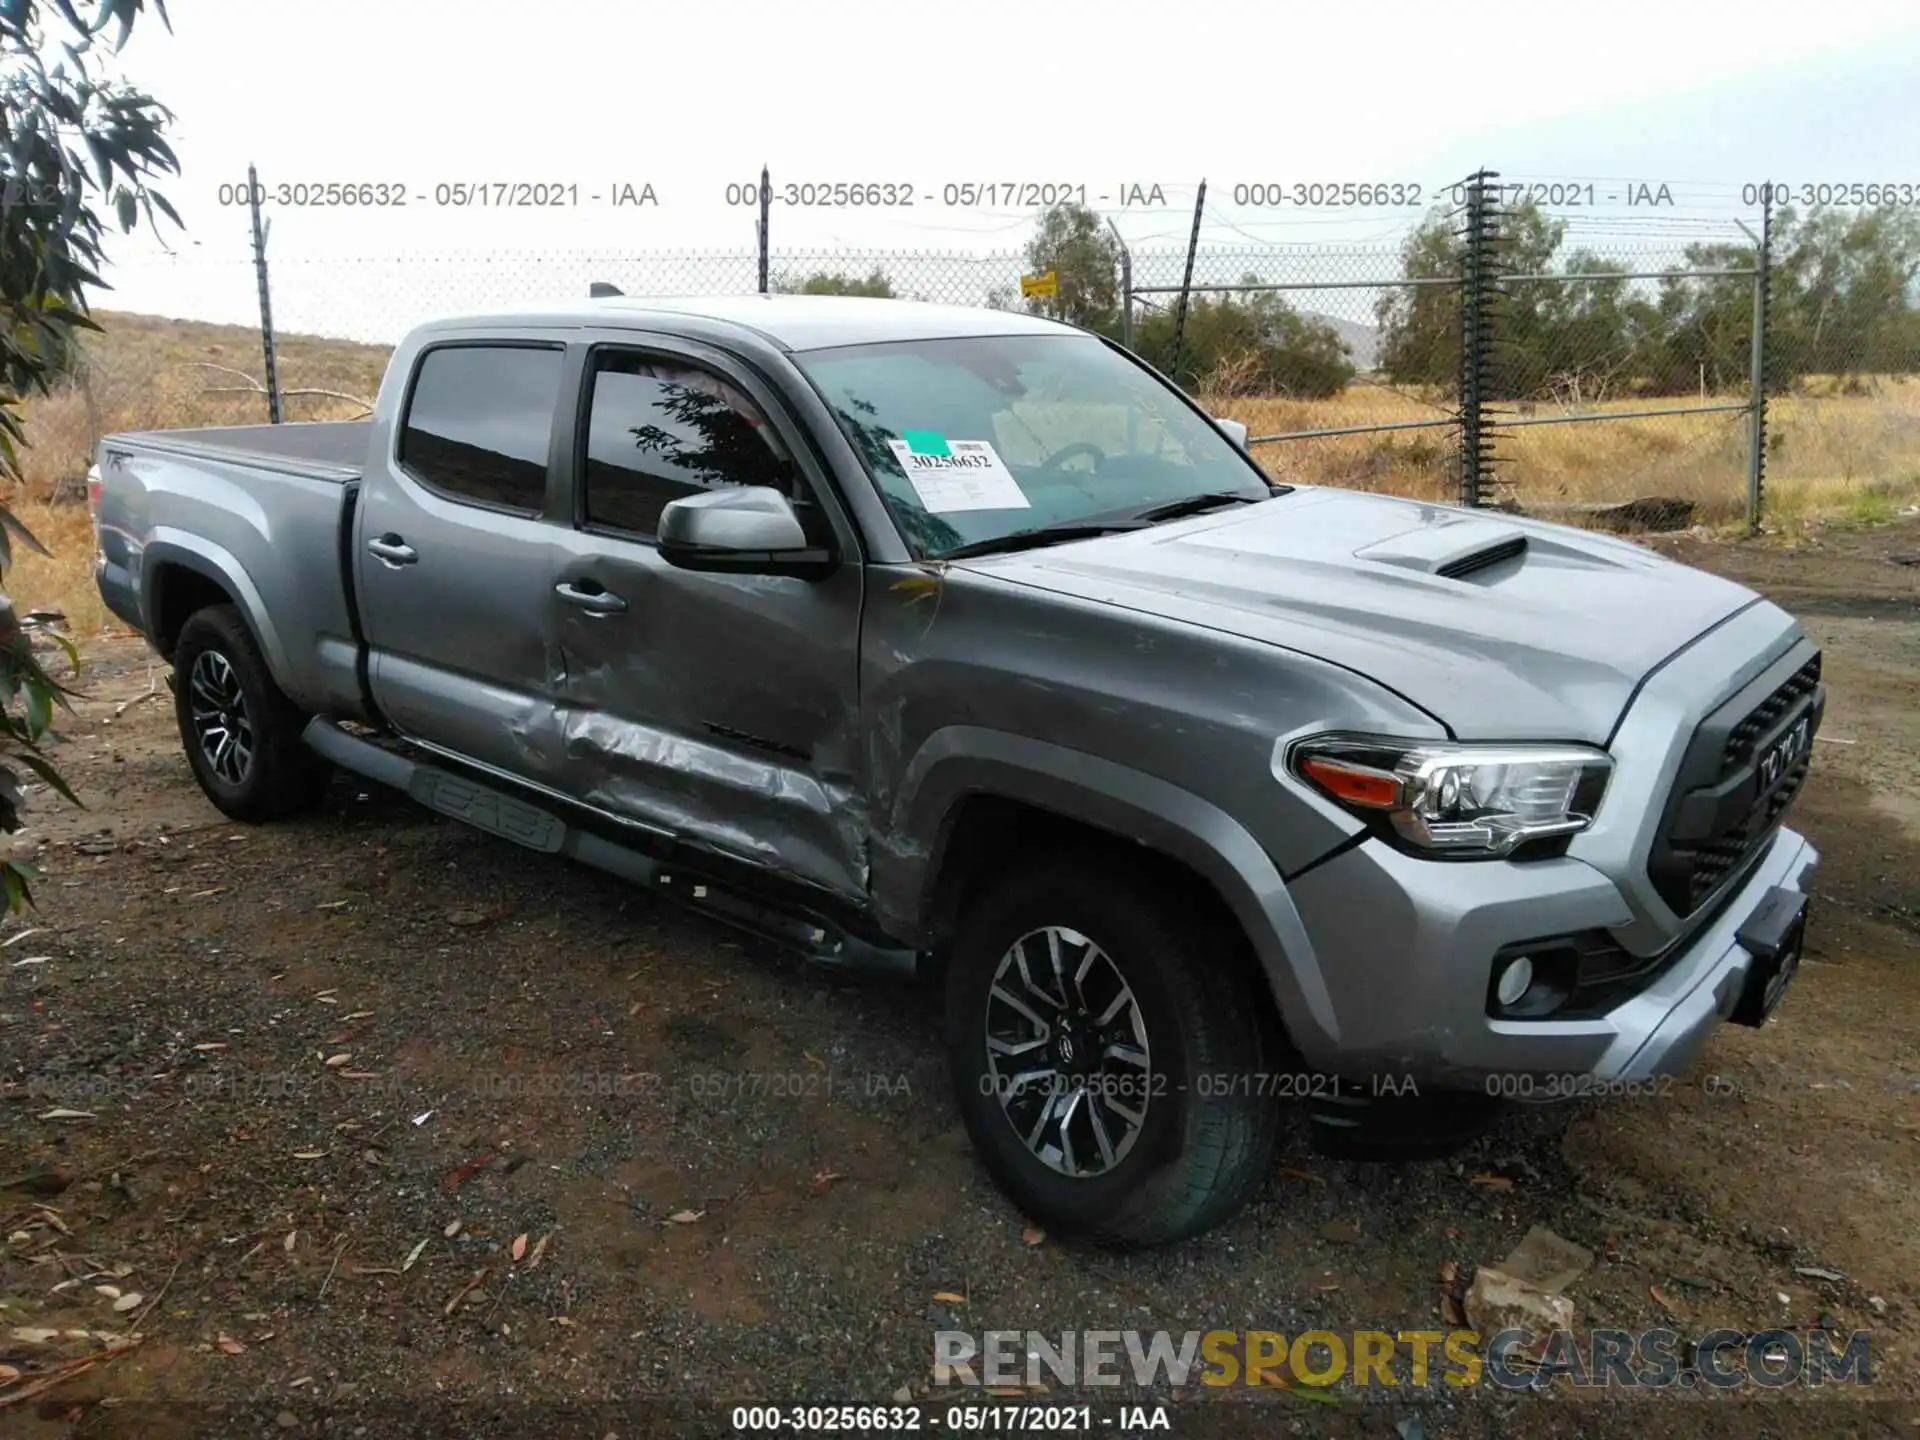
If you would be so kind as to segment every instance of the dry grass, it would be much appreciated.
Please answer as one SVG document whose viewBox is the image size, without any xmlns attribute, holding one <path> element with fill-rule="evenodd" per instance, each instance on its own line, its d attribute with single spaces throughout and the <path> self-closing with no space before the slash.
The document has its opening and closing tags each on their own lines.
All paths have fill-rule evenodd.
<svg viewBox="0 0 1920 1440">
<path fill-rule="evenodd" d="M 1555 502 L 1616 502 L 1644 496 L 1677 496 L 1695 501 L 1697 520 L 1713 525 L 1743 516 L 1748 447 L 1746 415 L 1726 413 L 1516 428 L 1499 433 L 1500 472 L 1523 505 L 1551 514 Z M 1769 525 L 1787 528 L 1895 509 L 1920 497 L 1920 378 L 1875 379 L 1860 393 L 1845 393 L 1833 382 L 1815 379 L 1802 392 L 1770 401 L 1766 480 Z M 1451 498 L 1456 486 L 1451 430 L 1437 429 L 1285 441 L 1257 448 L 1262 463 L 1279 478 L 1439 499 Z M 1329 400 L 1300 402 L 1276 397 L 1219 399 L 1217 412 L 1246 422 L 1255 435 L 1433 418 L 1445 415 L 1444 405 L 1377 387 L 1357 385 Z M 1687 401 L 1621 401 L 1602 409 L 1633 410 Z M 1555 408 L 1541 404 L 1529 416 L 1545 419 Z"/>
<path fill-rule="evenodd" d="M 46 559 L 16 545 L 16 564 L 5 579 L 18 607 L 53 609 L 66 613 L 72 635 L 93 635 L 111 620 L 98 598 L 91 571 L 93 545 L 83 483 L 99 437 L 127 430 L 266 422 L 264 396 L 229 392 L 264 374 L 258 333 L 250 328 L 101 312 L 96 315 L 106 333 L 85 338 L 85 378 L 28 401 L 25 408 L 27 449 L 22 456 L 25 486 L 11 501 L 16 512 L 54 554 Z M 282 390 L 326 390 L 372 401 L 390 351 L 383 347 L 289 335 L 280 339 L 276 358 Z M 362 413 L 357 403 L 324 397 L 295 395 L 286 400 L 285 418 L 296 420 L 349 418 Z"/>
<path fill-rule="evenodd" d="M 17 511 L 54 552 L 52 560 L 22 552 L 7 582 L 18 605 L 63 610 L 75 636 L 95 634 L 107 619 L 92 583 L 90 526 L 84 505 L 84 476 L 99 436 L 122 430 L 265 422 L 263 397 L 222 392 L 262 373 L 258 336 L 253 329 L 103 312 L 104 335 L 89 338 L 86 380 L 27 403 L 26 491 L 14 500 Z M 1820 523 L 1875 523 L 1920 498 L 1920 378 L 1883 379 L 1851 390 L 1816 380 L 1770 406 L 1768 524 L 1790 530 Z M 1744 512 L 1746 416 L 1723 414 L 1532 427 L 1504 432 L 1497 448 L 1517 499 L 1550 515 L 1556 502 L 1615 501 L 1655 495 L 1691 498 L 1703 523 L 1731 522 Z M 1438 499 L 1452 498 L 1457 483 L 1449 428 L 1290 441 L 1259 447 L 1261 462 L 1278 478 Z M 1441 417 L 1445 401 L 1359 383 L 1327 401 L 1296 401 L 1281 397 L 1215 397 L 1209 408 L 1247 423 L 1254 435 Z M 277 354 L 283 391 L 320 390 L 373 399 L 389 352 L 386 347 L 286 335 Z M 296 395 L 288 400 L 288 419 L 348 418 L 360 412 L 354 403 Z M 1607 408 L 1634 409 L 1647 402 L 1622 402 Z"/>
</svg>

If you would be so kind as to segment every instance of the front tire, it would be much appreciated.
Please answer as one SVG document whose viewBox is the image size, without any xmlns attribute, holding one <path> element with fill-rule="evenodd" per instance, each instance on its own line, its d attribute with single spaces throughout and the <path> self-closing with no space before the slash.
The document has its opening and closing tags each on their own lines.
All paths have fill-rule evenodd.
<svg viewBox="0 0 1920 1440">
<path fill-rule="evenodd" d="M 1254 1196 L 1272 1164 L 1279 1109 L 1259 1081 L 1275 1041 L 1239 961 L 1242 939 L 1201 905 L 1179 903 L 1177 890 L 1126 857 L 1047 859 L 1003 872 L 975 893 L 955 940 L 946 978 L 949 1059 L 958 1105 L 988 1171 L 1019 1207 L 1051 1232 L 1126 1249 L 1162 1245 L 1200 1233 L 1232 1216 Z"/>
<path fill-rule="evenodd" d="M 174 652 L 176 717 L 187 758 L 200 787 L 219 810 L 238 821 L 259 822 L 312 809 L 326 792 L 332 768 L 302 743 L 301 736 L 308 718 L 277 686 L 249 627 L 236 607 L 224 603 L 197 611 L 182 628 Z"/>
</svg>

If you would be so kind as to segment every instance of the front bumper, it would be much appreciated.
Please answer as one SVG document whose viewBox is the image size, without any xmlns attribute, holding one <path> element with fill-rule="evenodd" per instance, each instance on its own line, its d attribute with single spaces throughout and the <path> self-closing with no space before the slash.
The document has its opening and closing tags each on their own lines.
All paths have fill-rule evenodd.
<svg viewBox="0 0 1920 1440">
<path fill-rule="evenodd" d="M 1682 1071 L 1694 1060 L 1714 1029 L 1732 1014 L 1755 960 L 1734 936 L 1772 886 L 1801 892 L 1819 857 L 1811 843 L 1784 827 L 1776 832 L 1739 885 L 1706 922 L 1671 950 L 1646 986 L 1597 1017 L 1578 1019 L 1508 1020 L 1488 1015 L 1486 997 L 1492 956 L 1505 944 L 1626 926 L 1635 918 L 1617 887 L 1595 867 L 1574 858 L 1525 863 L 1445 863 L 1411 857 L 1379 841 L 1367 841 L 1297 879 L 1289 889 L 1326 990 L 1325 1025 L 1294 1036 L 1306 1058 L 1321 1069 L 1352 1076 L 1410 1076 L 1423 1083 L 1480 1087 L 1492 1076 L 1515 1074 L 1630 1079 Z"/>
</svg>

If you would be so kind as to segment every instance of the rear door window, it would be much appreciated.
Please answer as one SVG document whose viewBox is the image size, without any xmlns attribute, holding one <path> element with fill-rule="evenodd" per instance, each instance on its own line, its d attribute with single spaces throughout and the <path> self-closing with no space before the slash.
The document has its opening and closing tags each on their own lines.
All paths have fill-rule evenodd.
<svg viewBox="0 0 1920 1440">
<path fill-rule="evenodd" d="M 399 461 L 414 478 L 454 499 L 527 514 L 543 510 L 554 416 L 561 380 L 563 351 L 550 345 L 455 345 L 430 348 L 419 361 L 400 440 Z"/>
</svg>

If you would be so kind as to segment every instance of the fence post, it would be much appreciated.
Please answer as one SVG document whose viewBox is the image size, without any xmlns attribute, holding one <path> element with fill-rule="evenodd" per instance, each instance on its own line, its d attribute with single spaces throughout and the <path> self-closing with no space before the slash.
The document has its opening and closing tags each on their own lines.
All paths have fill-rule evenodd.
<svg viewBox="0 0 1920 1440">
<path fill-rule="evenodd" d="M 252 234 L 260 312 L 260 326 L 263 346 L 265 382 L 270 423 L 282 423 L 281 393 L 278 384 L 274 332 L 272 320 L 266 246 L 267 228 L 263 223 L 261 209 L 262 194 L 254 166 L 250 163 L 248 173 Z"/>
<path fill-rule="evenodd" d="M 758 291 L 763 295 L 769 293 L 769 260 L 770 179 L 768 167 L 763 166 L 760 184 L 759 213 L 757 224 L 758 268 Z"/>
<path fill-rule="evenodd" d="M 1130 251 L 1112 219 L 1108 217 L 1107 223 L 1119 248 L 1121 305 L 1120 317 L 1121 343 L 1130 351 L 1133 347 L 1132 280 L 1132 267 Z"/>
<path fill-rule="evenodd" d="M 1750 366 L 1750 443 L 1748 461 L 1746 511 L 1746 534 L 1758 534 L 1762 514 L 1766 435 L 1766 385 L 1769 332 L 1771 213 L 1771 183 L 1762 186 L 1761 232 L 1756 245 L 1756 258 L 1753 282 L 1753 311 Z"/>
<path fill-rule="evenodd" d="M 1496 249 L 1498 213 L 1491 200 L 1497 173 L 1483 169 L 1468 178 L 1462 253 L 1459 389 L 1461 462 L 1459 503 L 1477 507 L 1484 503 L 1494 461 L 1487 406 L 1494 393 L 1494 303 L 1497 293 Z"/>
<path fill-rule="evenodd" d="M 1179 385 L 1178 371 L 1182 355 L 1184 332 L 1198 240 L 1205 203 L 1206 183 L 1204 177 L 1199 183 L 1190 238 L 1176 312 L 1172 349 L 1172 358 L 1167 372 L 1168 378 Z"/>
</svg>

